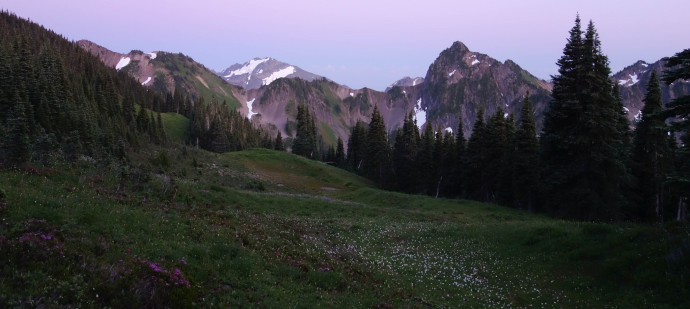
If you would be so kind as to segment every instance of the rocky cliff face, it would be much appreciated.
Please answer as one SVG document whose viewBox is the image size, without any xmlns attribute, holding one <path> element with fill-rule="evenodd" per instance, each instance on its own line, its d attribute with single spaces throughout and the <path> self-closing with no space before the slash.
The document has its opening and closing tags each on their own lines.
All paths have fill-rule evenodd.
<svg viewBox="0 0 690 309">
<path fill-rule="evenodd" d="M 239 91 L 236 86 L 230 85 L 217 76 L 212 71 L 185 55 L 163 52 L 154 52 L 146 53 L 134 50 L 126 54 L 114 52 L 93 42 L 82 40 L 77 42 L 79 46 L 101 59 L 106 65 L 128 73 L 144 85 L 152 88 L 164 94 L 171 93 L 177 88 L 190 95 L 194 99 L 203 96 L 208 99 L 213 96 L 235 108 L 246 111 L 246 105 L 241 106 L 239 101 L 233 96 L 233 92 Z"/>
<path fill-rule="evenodd" d="M 640 60 L 633 64 L 614 74 L 611 78 L 613 82 L 619 84 L 621 96 L 628 113 L 628 117 L 633 125 L 639 118 L 643 104 L 643 100 L 646 94 L 647 85 L 649 83 L 652 71 L 656 71 L 659 77 L 663 76 L 665 68 L 666 60 L 662 59 L 653 63 L 649 63 Z M 676 81 L 670 85 L 660 82 L 663 103 L 667 103 L 676 98 L 690 93 L 690 81 Z"/>
<path fill-rule="evenodd" d="M 543 112 L 547 106 L 550 99 L 551 84 L 537 78 L 509 59 L 503 63 L 483 54 L 470 51 L 462 42 L 455 42 L 451 47 L 443 51 L 437 59 L 430 66 L 425 78 L 421 99 L 421 107 L 426 111 L 427 121 L 431 122 L 436 126 L 457 128 L 458 115 L 463 117 L 465 135 L 469 135 L 476 119 L 477 112 L 482 108 L 487 116 L 496 112 L 501 107 L 507 115 L 512 113 L 517 117 L 522 106 L 522 102 L 528 91 L 535 110 L 535 117 L 541 126 Z"/>
<path fill-rule="evenodd" d="M 240 86 L 246 89 L 256 89 L 270 84 L 274 81 L 280 78 L 299 78 L 308 81 L 324 78 L 315 74 L 306 71 L 298 67 L 284 63 L 272 58 L 255 58 L 243 64 L 235 64 L 222 71 L 216 73 L 229 83 L 235 85 Z"/>
</svg>

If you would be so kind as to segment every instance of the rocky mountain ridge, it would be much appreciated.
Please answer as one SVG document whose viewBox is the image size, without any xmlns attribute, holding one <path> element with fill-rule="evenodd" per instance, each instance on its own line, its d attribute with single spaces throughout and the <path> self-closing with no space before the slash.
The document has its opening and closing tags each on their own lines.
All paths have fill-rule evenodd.
<svg viewBox="0 0 690 309">
<path fill-rule="evenodd" d="M 296 66 L 285 63 L 269 57 L 264 58 L 255 58 L 243 64 L 238 63 L 231 66 L 222 71 L 216 73 L 229 83 L 235 85 L 248 89 L 256 89 L 268 85 L 277 79 L 286 77 L 291 78 L 300 78 L 307 81 L 312 81 L 323 77 L 306 71 Z"/>
<path fill-rule="evenodd" d="M 220 100 L 224 101 L 232 107 L 246 110 L 232 93 L 238 92 L 241 88 L 227 83 L 206 67 L 183 54 L 158 51 L 147 53 L 136 50 L 125 53 L 115 52 L 88 40 L 81 40 L 76 43 L 81 47 L 97 57 L 108 66 L 120 71 L 126 72 L 135 78 L 143 85 L 154 89 L 164 94 L 173 93 L 176 88 L 181 89 L 195 99 L 202 96 L 207 97 L 214 96 Z"/>
<path fill-rule="evenodd" d="M 511 113 L 518 117 L 524 97 L 528 92 L 533 105 L 537 122 L 540 127 L 544 112 L 548 106 L 552 84 L 536 77 L 511 60 L 502 62 L 482 53 L 474 52 L 461 42 L 456 42 L 441 53 L 430 66 L 425 77 L 412 78 L 407 77 L 395 82 L 383 92 L 366 88 L 352 89 L 271 58 L 256 58 L 241 65 L 236 64 L 223 71 L 215 73 L 245 86 L 234 86 L 220 81 L 223 85 L 214 85 L 216 96 L 229 95 L 238 101 L 236 107 L 256 124 L 281 131 L 284 137 L 294 136 L 297 104 L 306 103 L 319 121 L 318 129 L 326 144 L 334 144 L 339 136 L 346 141 L 351 127 L 359 120 L 368 122 L 374 105 L 380 109 L 390 133 L 400 127 L 406 114 L 413 112 L 420 127 L 429 122 L 435 127 L 457 132 L 458 117 L 463 117 L 463 133 L 469 137 L 480 108 L 488 116 L 502 109 L 506 117 Z M 638 62 L 613 75 L 612 80 L 619 84 L 624 103 L 631 120 L 639 113 L 651 70 L 663 71 L 664 59 L 652 63 Z M 152 85 L 148 78 L 152 66 L 155 73 L 161 66 L 154 66 L 162 53 L 145 53 L 134 51 L 127 54 L 114 53 L 94 44 L 79 43 L 82 47 L 97 55 L 108 65 L 117 69 L 126 70 L 146 85 Z M 677 82 L 670 86 L 661 85 L 665 103 L 681 94 L 690 93 L 690 82 Z M 198 78 L 193 74 L 191 79 L 196 81 L 193 86 L 199 89 L 211 89 L 204 77 Z M 166 79 L 176 82 L 166 84 L 167 90 L 178 81 L 190 79 L 175 77 L 175 70 L 168 70 Z M 187 64 L 199 67 L 210 73 L 202 64 Z M 162 68 L 174 66 L 169 64 Z"/>
</svg>

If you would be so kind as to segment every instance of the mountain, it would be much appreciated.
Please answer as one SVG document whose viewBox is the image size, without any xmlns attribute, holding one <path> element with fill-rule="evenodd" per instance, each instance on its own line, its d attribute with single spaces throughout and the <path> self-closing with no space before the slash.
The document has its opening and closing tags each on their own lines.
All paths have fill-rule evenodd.
<svg viewBox="0 0 690 309">
<path fill-rule="evenodd" d="M 396 86 L 403 87 L 412 87 L 423 83 L 424 82 L 424 78 L 422 77 L 418 77 L 412 78 L 408 76 L 405 77 L 395 82 L 388 87 L 386 88 L 386 92 L 390 90 L 392 88 Z"/>
<path fill-rule="evenodd" d="M 76 43 L 82 48 L 101 59 L 107 66 L 126 72 L 138 80 L 142 85 L 153 88 L 164 94 L 173 93 L 176 89 L 190 95 L 193 100 L 202 96 L 208 99 L 214 95 L 220 102 L 224 101 L 233 108 L 242 108 L 239 102 L 232 93 L 239 91 L 238 87 L 226 83 L 213 72 L 189 57 L 180 53 L 171 53 L 158 51 L 147 53 L 136 50 L 131 51 L 127 54 L 117 53 L 88 40 L 81 40 Z"/>
<path fill-rule="evenodd" d="M 283 136 L 288 138 L 295 137 L 296 130 L 296 117 L 298 104 L 306 104 L 317 120 L 317 129 L 322 137 L 324 143 L 334 145 L 339 136 L 346 142 L 350 131 L 358 120 L 369 122 L 374 105 L 378 106 L 386 122 L 387 128 L 390 132 L 400 125 L 405 114 L 414 109 L 415 103 L 414 99 L 419 95 L 415 89 L 395 87 L 390 92 L 381 92 L 365 88 L 356 90 L 336 83 L 323 78 L 309 81 L 298 78 L 282 78 L 276 80 L 269 85 L 256 89 L 245 90 L 237 94 L 241 101 L 246 102 L 253 122 L 282 132 Z"/>
<path fill-rule="evenodd" d="M 279 78 L 287 77 L 292 78 L 300 78 L 307 81 L 312 81 L 323 77 L 306 71 L 296 66 L 281 62 L 275 59 L 266 57 L 268 58 L 255 58 L 243 64 L 235 64 L 222 71 L 217 73 L 218 75 L 231 84 L 239 86 L 248 89 L 256 89 L 269 84 Z"/>
<path fill-rule="evenodd" d="M 638 120 L 643 106 L 643 100 L 646 93 L 646 89 L 649 82 L 652 71 L 656 71 L 661 77 L 665 69 L 666 57 L 653 63 L 648 63 L 641 60 L 627 67 L 611 76 L 612 81 L 618 84 L 620 88 L 620 93 L 630 121 Z M 676 81 L 669 86 L 662 82 L 660 83 L 662 95 L 662 100 L 665 104 L 680 96 L 690 93 L 690 81 Z"/>
<path fill-rule="evenodd" d="M 294 137 L 297 104 L 306 103 L 319 121 L 317 127 L 325 143 L 334 144 L 339 136 L 346 141 L 352 126 L 359 120 L 368 122 L 374 105 L 379 107 L 390 133 L 401 126 L 405 115 L 413 110 L 420 128 L 428 121 L 434 126 L 456 131 L 458 116 L 464 119 L 464 135 L 469 136 L 479 109 L 483 108 L 487 117 L 501 107 L 506 115 L 512 113 L 518 118 L 523 98 L 529 91 L 538 126 L 541 127 L 544 112 L 548 106 L 553 85 L 536 77 L 511 60 L 502 62 L 481 53 L 471 51 L 461 42 L 456 42 L 442 52 L 430 66 L 425 77 L 406 77 L 395 82 L 383 92 L 365 88 L 356 90 L 271 58 L 255 58 L 243 64 L 236 64 L 221 72 L 212 72 L 185 55 L 160 52 L 148 53 L 133 51 L 127 54 L 115 53 L 88 41 L 80 41 L 79 45 L 100 58 L 107 65 L 129 73 L 143 84 L 165 92 L 180 86 L 195 95 L 214 96 L 226 101 L 258 125 L 270 128 L 272 132 L 281 131 L 286 138 Z M 639 113 L 651 70 L 663 71 L 664 59 L 651 63 L 640 61 L 611 76 L 612 80 L 620 85 L 624 104 L 631 120 Z M 681 94 L 690 93 L 690 82 L 676 82 L 670 87 L 662 84 L 663 100 L 667 102 Z"/>
<path fill-rule="evenodd" d="M 482 108 L 487 116 L 492 114 L 500 108 L 504 110 L 506 116 L 511 113 L 518 117 L 522 101 L 528 92 L 534 107 L 536 121 L 541 125 L 543 113 L 549 102 L 552 85 L 546 81 L 540 80 L 510 60 L 501 62 L 486 55 L 470 51 L 462 42 L 455 42 L 451 47 L 443 51 L 439 56 L 430 66 L 424 79 L 422 95 L 420 99 L 420 108 L 426 112 L 427 121 L 444 128 L 448 127 L 455 129 L 457 125 L 458 115 L 463 117 L 465 135 L 469 135 L 474 124 L 477 112 Z"/>
</svg>

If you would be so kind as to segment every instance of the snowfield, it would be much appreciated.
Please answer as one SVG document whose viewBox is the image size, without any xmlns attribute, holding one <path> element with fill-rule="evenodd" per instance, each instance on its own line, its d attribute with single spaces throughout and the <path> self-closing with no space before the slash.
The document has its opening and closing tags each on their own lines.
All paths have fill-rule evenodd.
<svg viewBox="0 0 690 309">
<path fill-rule="evenodd" d="M 296 70 L 293 66 L 289 66 L 285 68 L 277 71 L 273 73 L 268 77 L 263 79 L 263 85 L 269 85 L 269 84 L 277 79 L 286 77 L 296 72 Z"/>
<path fill-rule="evenodd" d="M 141 85 L 145 85 L 151 81 L 152 77 L 148 77 L 145 81 L 141 83 Z"/>
<path fill-rule="evenodd" d="M 232 71 L 227 75 L 224 77 L 229 78 L 236 75 L 251 74 L 256 68 L 259 65 L 271 59 L 269 58 L 265 58 L 261 59 L 253 59 L 251 60 L 242 67 L 236 70 Z"/>
<path fill-rule="evenodd" d="M 131 60 L 129 57 L 122 57 L 115 67 L 118 71 L 129 64 Z"/>
<path fill-rule="evenodd" d="M 417 122 L 418 127 L 421 129 L 422 127 L 426 122 L 426 111 L 422 109 L 421 104 L 422 104 L 422 100 L 423 99 L 419 98 L 416 105 L 415 104 L 414 113 L 415 114 L 414 118 Z"/>
<path fill-rule="evenodd" d="M 246 102 L 248 107 L 248 111 L 249 111 L 247 116 L 250 120 L 252 117 L 252 116 L 257 114 L 258 113 L 254 113 L 253 110 L 252 106 L 256 98 L 254 98 L 251 100 Z"/>
</svg>

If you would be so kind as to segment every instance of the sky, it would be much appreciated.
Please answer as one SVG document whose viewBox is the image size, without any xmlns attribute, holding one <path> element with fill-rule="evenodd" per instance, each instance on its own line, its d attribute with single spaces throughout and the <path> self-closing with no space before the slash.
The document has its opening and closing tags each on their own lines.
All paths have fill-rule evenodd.
<svg viewBox="0 0 690 309">
<path fill-rule="evenodd" d="M 30 0 L 0 0 L 0 8 L 36 22 L 71 40 L 88 39 L 113 51 L 125 53 L 131 50 L 181 52 L 212 69 L 220 71 L 235 63 L 243 63 L 255 57 L 272 57 L 356 89 L 365 87 L 381 90 L 404 76 L 424 76 L 430 64 L 455 41 L 463 41 L 471 51 L 486 54 L 500 61 L 510 59 L 541 79 L 549 80 L 557 71 L 556 64 L 578 12 L 584 25 L 592 19 L 600 35 L 603 51 L 609 58 L 612 71 L 616 72 L 639 60 L 653 62 L 690 47 L 690 0 L 627 1 L 609 0 L 480 0 L 468 1 L 346 0 L 265 0 L 123 1 L 66 0 L 60 1 Z"/>
</svg>

